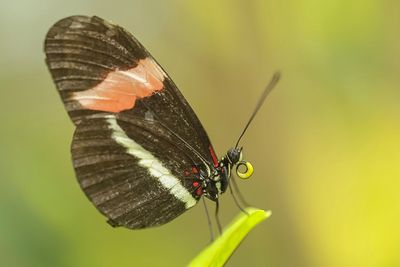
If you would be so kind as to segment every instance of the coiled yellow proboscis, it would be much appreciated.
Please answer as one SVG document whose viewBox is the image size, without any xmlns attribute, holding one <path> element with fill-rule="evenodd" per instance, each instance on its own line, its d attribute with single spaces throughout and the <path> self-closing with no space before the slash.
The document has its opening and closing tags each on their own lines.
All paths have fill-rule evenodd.
<svg viewBox="0 0 400 267">
<path fill-rule="evenodd" d="M 236 172 L 239 177 L 239 178 L 243 179 L 247 179 L 251 177 L 254 171 L 254 169 L 251 163 L 249 162 L 244 161 L 240 161 L 237 165 L 236 168 Z M 242 172 L 238 169 L 242 166 L 246 167 L 244 172 Z"/>
</svg>

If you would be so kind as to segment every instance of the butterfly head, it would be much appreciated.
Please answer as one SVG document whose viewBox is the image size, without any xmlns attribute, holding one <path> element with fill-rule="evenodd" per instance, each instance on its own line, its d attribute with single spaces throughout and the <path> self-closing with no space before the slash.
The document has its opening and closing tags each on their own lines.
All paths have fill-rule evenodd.
<svg viewBox="0 0 400 267">
<path fill-rule="evenodd" d="M 233 165 L 237 164 L 242 158 L 242 147 L 240 148 L 233 148 L 229 149 L 226 156 L 229 162 Z"/>
</svg>

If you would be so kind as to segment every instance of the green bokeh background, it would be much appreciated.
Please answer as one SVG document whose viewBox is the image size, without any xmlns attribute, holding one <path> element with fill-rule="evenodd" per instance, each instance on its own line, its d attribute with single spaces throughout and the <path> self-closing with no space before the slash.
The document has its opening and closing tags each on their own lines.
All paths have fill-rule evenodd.
<svg viewBox="0 0 400 267">
<path fill-rule="evenodd" d="M 230 259 L 229 266 L 278 266 L 337 267 L 400 266 L 400 165 L 400 94 L 399 90 L 400 78 L 400 5 L 398 1 L 365 0 L 339 1 L 294 0 L 276 1 L 203 0 L 199 1 L 66 1 L 0 0 L 0 265 L 9 267 L 20 266 L 96 266 L 184 266 L 209 242 L 209 234 L 202 204 L 170 223 L 160 228 L 138 231 L 111 228 L 85 197 L 75 180 L 69 153 L 69 147 L 73 129 L 45 66 L 42 46 L 45 34 L 52 24 L 63 17 L 77 14 L 98 15 L 125 27 L 142 42 L 173 78 L 202 121 L 220 155 L 233 144 L 249 116 L 260 93 L 275 70 L 282 70 L 282 80 L 261 110 L 243 141 L 245 157 L 256 167 L 252 180 L 240 181 L 242 192 L 255 207 L 273 210 L 273 216 L 254 230 Z M 222 200 L 221 219 L 225 225 L 238 211 L 228 193 Z"/>
</svg>

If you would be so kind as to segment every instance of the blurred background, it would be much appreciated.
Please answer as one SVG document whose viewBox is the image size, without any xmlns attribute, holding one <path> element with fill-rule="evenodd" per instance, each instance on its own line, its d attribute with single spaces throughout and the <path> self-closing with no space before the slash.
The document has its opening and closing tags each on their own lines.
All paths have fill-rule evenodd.
<svg viewBox="0 0 400 267">
<path fill-rule="evenodd" d="M 170 74 L 201 119 L 219 155 L 233 145 L 247 120 L 261 92 L 275 71 L 282 70 L 282 79 L 261 110 L 243 140 L 245 158 L 255 165 L 255 173 L 251 180 L 239 181 L 242 192 L 255 207 L 272 210 L 273 216 L 250 233 L 229 261 L 228 266 L 304 266 L 311 267 L 400 266 L 400 203 L 399 198 L 400 176 L 400 74 L 400 4 L 396 1 L 366 0 L 238 1 L 229 0 L 173 1 L 64 1 L 1 1 L 0 21 L 0 265 L 9 267 L 24 266 L 96 266 L 185 266 L 209 241 L 209 232 L 203 206 L 199 205 L 164 227 L 138 231 L 111 228 L 82 193 L 75 179 L 69 150 L 73 129 L 47 70 L 42 49 L 45 34 L 52 24 L 63 17 L 76 14 L 97 15 L 125 27 L 137 37 Z M 230 195 L 226 194 L 222 201 L 221 220 L 225 226 L 239 212 Z"/>
</svg>

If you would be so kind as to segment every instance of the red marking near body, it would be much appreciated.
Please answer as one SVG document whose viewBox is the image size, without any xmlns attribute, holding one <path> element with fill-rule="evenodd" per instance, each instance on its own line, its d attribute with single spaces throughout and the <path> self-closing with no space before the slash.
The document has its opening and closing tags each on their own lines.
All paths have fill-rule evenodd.
<svg viewBox="0 0 400 267">
<path fill-rule="evenodd" d="M 195 187 L 198 187 L 199 185 L 199 183 L 195 181 L 196 182 L 194 182 L 191 184 Z"/>
<path fill-rule="evenodd" d="M 190 175 L 190 172 L 186 170 L 184 172 L 184 176 L 186 176 L 186 177 Z"/>
<path fill-rule="evenodd" d="M 105 79 L 101 83 L 90 89 L 74 93 L 72 99 L 77 101 L 86 109 L 110 112 L 118 112 L 133 108 L 137 99 L 138 99 L 150 96 L 155 92 L 163 89 L 163 81 L 166 75 L 152 58 L 147 58 L 139 61 L 136 67 L 125 71 L 117 70 L 109 73 Z"/>
<path fill-rule="evenodd" d="M 194 166 L 192 168 L 192 172 L 193 174 L 197 174 L 198 173 L 198 169 Z"/>
<path fill-rule="evenodd" d="M 218 160 L 212 147 L 210 145 L 209 148 L 211 155 L 214 165 L 214 167 L 218 167 Z"/>
<path fill-rule="evenodd" d="M 198 189 L 197 187 L 196 194 L 196 195 L 201 196 L 203 193 L 203 191 L 201 187 L 199 187 Z"/>
</svg>

